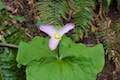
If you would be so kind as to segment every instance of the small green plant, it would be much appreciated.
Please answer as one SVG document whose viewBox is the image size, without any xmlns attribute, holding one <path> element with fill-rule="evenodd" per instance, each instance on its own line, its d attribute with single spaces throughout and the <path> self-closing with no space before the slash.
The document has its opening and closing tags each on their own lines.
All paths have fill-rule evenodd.
<svg viewBox="0 0 120 80">
<path fill-rule="evenodd" d="M 64 36 L 61 41 L 57 49 L 53 51 L 50 50 L 48 46 L 48 42 L 49 42 L 48 38 L 36 37 L 30 42 L 29 43 L 21 42 L 19 46 L 17 57 L 18 66 L 20 67 L 22 65 L 27 66 L 26 69 L 26 74 L 27 80 L 96 80 L 97 73 L 99 73 L 102 69 L 104 65 L 104 50 L 102 44 L 97 44 L 96 46 L 92 47 L 86 47 L 84 44 L 80 43 L 74 43 L 71 39 Z"/>
<path fill-rule="evenodd" d="M 5 6 L 2 1 L 3 0 L 0 0 L 0 10 L 1 10 L 5 8 Z"/>
<path fill-rule="evenodd" d="M 112 0 L 103 0 L 103 6 L 105 10 L 103 10 L 107 13 L 108 13 Z"/>
</svg>

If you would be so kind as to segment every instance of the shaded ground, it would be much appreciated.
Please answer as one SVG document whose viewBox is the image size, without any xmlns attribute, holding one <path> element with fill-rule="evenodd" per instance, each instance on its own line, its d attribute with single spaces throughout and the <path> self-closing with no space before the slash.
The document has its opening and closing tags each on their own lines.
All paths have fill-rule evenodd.
<svg viewBox="0 0 120 80">
<path fill-rule="evenodd" d="M 110 59 L 108 59 L 109 53 L 107 56 L 106 54 L 106 58 L 105 62 L 106 60 L 105 66 L 102 72 L 102 74 L 101 72 L 98 76 L 98 79 L 96 80 L 120 80 L 120 71 L 118 70 L 116 70 L 116 63 L 113 58 L 113 57 Z M 112 22 L 112 25 L 110 26 L 114 26 L 111 28 L 114 29 L 115 26 L 114 25 L 116 24 L 117 20 L 119 20 L 120 18 L 120 14 L 117 8 L 117 4 L 116 0 L 113 0 L 111 6 L 110 5 L 110 10 L 108 14 L 108 18 L 109 16 Z M 116 38 L 115 40 L 114 38 L 114 42 L 117 42 Z M 115 46 L 113 47 L 117 48 L 119 47 Z M 119 55 L 120 53 L 120 52 L 116 53 Z M 119 43 L 118 46 L 120 46 Z M 115 33 L 118 34 L 120 33 Z M 112 35 L 115 36 L 117 35 Z M 117 39 L 119 39 L 118 37 Z M 120 57 L 120 56 L 117 56 L 119 57 Z"/>
</svg>

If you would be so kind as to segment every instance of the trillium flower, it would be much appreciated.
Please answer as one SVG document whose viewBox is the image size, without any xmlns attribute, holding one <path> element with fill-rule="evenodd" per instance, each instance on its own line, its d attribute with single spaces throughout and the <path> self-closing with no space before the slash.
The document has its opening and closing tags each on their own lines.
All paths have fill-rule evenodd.
<svg viewBox="0 0 120 80">
<path fill-rule="evenodd" d="M 63 35 L 73 29 L 75 26 L 73 23 L 67 23 L 64 27 L 59 30 L 58 30 L 52 25 L 47 25 L 49 24 L 43 25 L 42 24 L 39 28 L 39 29 L 50 36 L 49 44 L 49 48 L 52 50 L 55 50 L 57 47 Z"/>
</svg>

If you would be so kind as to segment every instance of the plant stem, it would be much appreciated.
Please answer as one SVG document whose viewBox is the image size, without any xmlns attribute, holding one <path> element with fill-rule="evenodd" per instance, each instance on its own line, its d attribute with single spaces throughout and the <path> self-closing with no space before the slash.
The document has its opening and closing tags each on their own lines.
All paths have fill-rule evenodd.
<svg viewBox="0 0 120 80">
<path fill-rule="evenodd" d="M 18 48 L 18 46 L 13 44 L 1 43 L 0 42 L 0 47 L 5 47 L 14 48 Z"/>
</svg>

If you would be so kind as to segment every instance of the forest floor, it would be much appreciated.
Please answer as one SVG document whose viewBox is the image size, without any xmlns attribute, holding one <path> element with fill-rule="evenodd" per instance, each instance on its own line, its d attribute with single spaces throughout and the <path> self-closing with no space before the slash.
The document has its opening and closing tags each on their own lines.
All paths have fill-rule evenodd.
<svg viewBox="0 0 120 80">
<path fill-rule="evenodd" d="M 109 60 L 108 58 L 108 54 L 106 57 L 106 63 L 104 68 L 102 72 L 103 73 L 99 73 L 101 74 L 99 75 L 97 80 L 120 80 L 120 71 L 118 70 L 116 70 L 116 63 L 113 59 Z M 110 8 L 110 10 L 107 16 L 108 17 L 111 19 L 111 26 L 114 27 L 116 26 L 113 26 L 117 23 L 116 22 L 120 20 L 120 13 L 119 13 L 117 8 L 116 7 L 117 3 L 113 3 Z M 120 38 L 116 38 L 119 40 Z M 119 52 L 116 54 L 120 54 Z M 114 41 L 116 40 L 115 38 Z M 118 34 L 120 34 L 119 32 Z M 114 34 L 113 36 L 115 36 Z"/>
<path fill-rule="evenodd" d="M 31 35 L 33 36 L 38 35 L 39 31 L 37 32 L 31 32 L 34 31 L 30 29 L 34 29 L 32 27 L 36 26 L 35 25 L 35 23 L 34 19 L 37 18 L 36 13 L 34 10 L 35 9 L 34 6 L 36 5 L 32 4 L 29 4 L 29 6 L 27 2 L 24 2 L 27 0 L 17 0 L 22 3 L 23 8 L 19 7 L 21 6 L 19 5 L 13 0 L 5 0 L 8 10 L 11 11 L 12 14 L 17 15 L 22 15 L 26 17 L 27 19 L 24 23 L 20 24 L 24 27 L 28 27 L 29 31 L 27 32 L 30 34 L 29 37 L 32 38 Z M 105 66 L 102 72 L 98 75 L 98 79 L 96 80 L 120 80 L 120 72 L 118 71 L 116 71 L 116 67 L 115 63 L 112 59 L 110 60 L 108 59 L 108 55 L 106 55 L 106 61 Z M 112 5 L 108 15 L 106 16 L 109 17 L 111 19 L 112 23 L 112 26 L 119 18 L 120 20 L 120 15 L 115 7 L 114 6 L 116 5 Z"/>
</svg>

